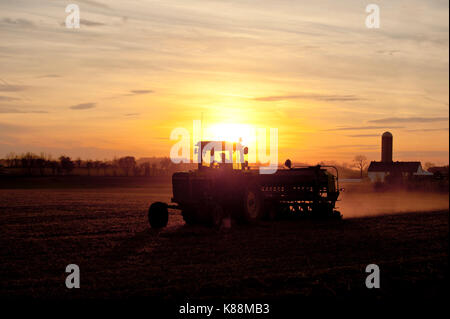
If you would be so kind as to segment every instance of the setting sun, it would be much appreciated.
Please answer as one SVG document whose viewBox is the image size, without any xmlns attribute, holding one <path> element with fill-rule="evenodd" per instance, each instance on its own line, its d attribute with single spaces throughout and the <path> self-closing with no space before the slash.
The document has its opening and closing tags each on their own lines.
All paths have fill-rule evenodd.
<svg viewBox="0 0 450 319">
<path fill-rule="evenodd" d="M 255 127 L 251 125 L 246 124 L 230 123 L 219 123 L 207 127 L 204 131 L 203 139 L 213 140 L 235 142 L 241 142 L 244 144 L 248 144 L 254 141 L 255 137 Z"/>
</svg>

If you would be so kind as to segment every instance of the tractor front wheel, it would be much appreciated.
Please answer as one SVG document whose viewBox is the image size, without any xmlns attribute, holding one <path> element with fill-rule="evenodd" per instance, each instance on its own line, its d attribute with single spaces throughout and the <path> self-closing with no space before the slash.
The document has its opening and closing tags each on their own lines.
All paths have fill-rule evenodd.
<svg viewBox="0 0 450 319">
<path fill-rule="evenodd" d="M 160 202 L 155 202 L 150 205 L 148 213 L 148 219 L 151 227 L 154 228 L 162 228 L 166 226 L 168 222 L 168 208 L 166 203 Z"/>
<path fill-rule="evenodd" d="M 264 203 L 262 194 L 260 188 L 256 185 L 250 185 L 246 190 L 244 196 L 244 218 L 247 222 L 251 223 L 262 218 L 264 214 Z"/>
</svg>

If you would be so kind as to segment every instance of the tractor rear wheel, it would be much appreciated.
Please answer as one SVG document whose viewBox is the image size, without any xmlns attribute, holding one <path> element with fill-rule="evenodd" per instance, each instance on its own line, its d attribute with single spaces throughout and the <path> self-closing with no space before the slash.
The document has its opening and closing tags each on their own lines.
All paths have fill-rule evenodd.
<svg viewBox="0 0 450 319">
<path fill-rule="evenodd" d="M 151 227 L 154 228 L 162 228 L 166 226 L 168 222 L 168 208 L 166 203 L 160 202 L 155 202 L 150 205 L 148 213 L 148 219 Z"/>
<path fill-rule="evenodd" d="M 262 218 L 264 214 L 264 203 L 262 194 L 260 188 L 256 185 L 250 185 L 246 190 L 244 196 L 244 219 L 248 222 L 253 222 Z"/>
</svg>

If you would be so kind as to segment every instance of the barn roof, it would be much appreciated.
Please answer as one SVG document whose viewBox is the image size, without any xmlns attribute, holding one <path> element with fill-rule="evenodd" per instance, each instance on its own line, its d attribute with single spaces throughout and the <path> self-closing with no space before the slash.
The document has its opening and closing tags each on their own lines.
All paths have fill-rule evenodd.
<svg viewBox="0 0 450 319">
<path fill-rule="evenodd" d="M 368 169 L 369 172 L 385 172 L 389 171 L 390 172 L 395 171 L 412 173 L 417 172 L 420 167 L 421 167 L 421 163 L 419 162 L 382 162 L 372 161 Z"/>
</svg>

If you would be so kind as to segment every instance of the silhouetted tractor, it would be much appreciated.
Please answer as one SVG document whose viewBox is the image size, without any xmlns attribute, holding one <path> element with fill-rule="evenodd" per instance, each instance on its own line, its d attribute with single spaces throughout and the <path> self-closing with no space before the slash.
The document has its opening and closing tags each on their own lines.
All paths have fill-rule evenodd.
<svg viewBox="0 0 450 319">
<path fill-rule="evenodd" d="M 282 218 L 308 217 L 313 218 L 341 218 L 341 214 L 335 210 L 335 204 L 339 197 L 338 172 L 335 167 L 327 166 L 291 167 L 291 163 L 288 159 L 285 164 L 286 168 L 279 169 L 273 174 L 260 174 L 259 170 L 250 169 L 244 157 L 249 151 L 239 143 L 231 143 L 211 141 L 203 141 L 196 144 L 196 151 L 198 158 L 198 169 L 194 171 L 173 173 L 172 184 L 173 195 L 171 204 L 156 202 L 150 205 L 148 216 L 151 227 L 158 228 L 165 227 L 168 222 L 168 208 L 181 210 L 184 221 L 188 224 L 202 224 L 220 226 L 224 218 L 228 218 L 249 223 L 264 219 L 272 220 Z M 335 169 L 336 176 L 329 172 L 327 168 Z"/>
</svg>

